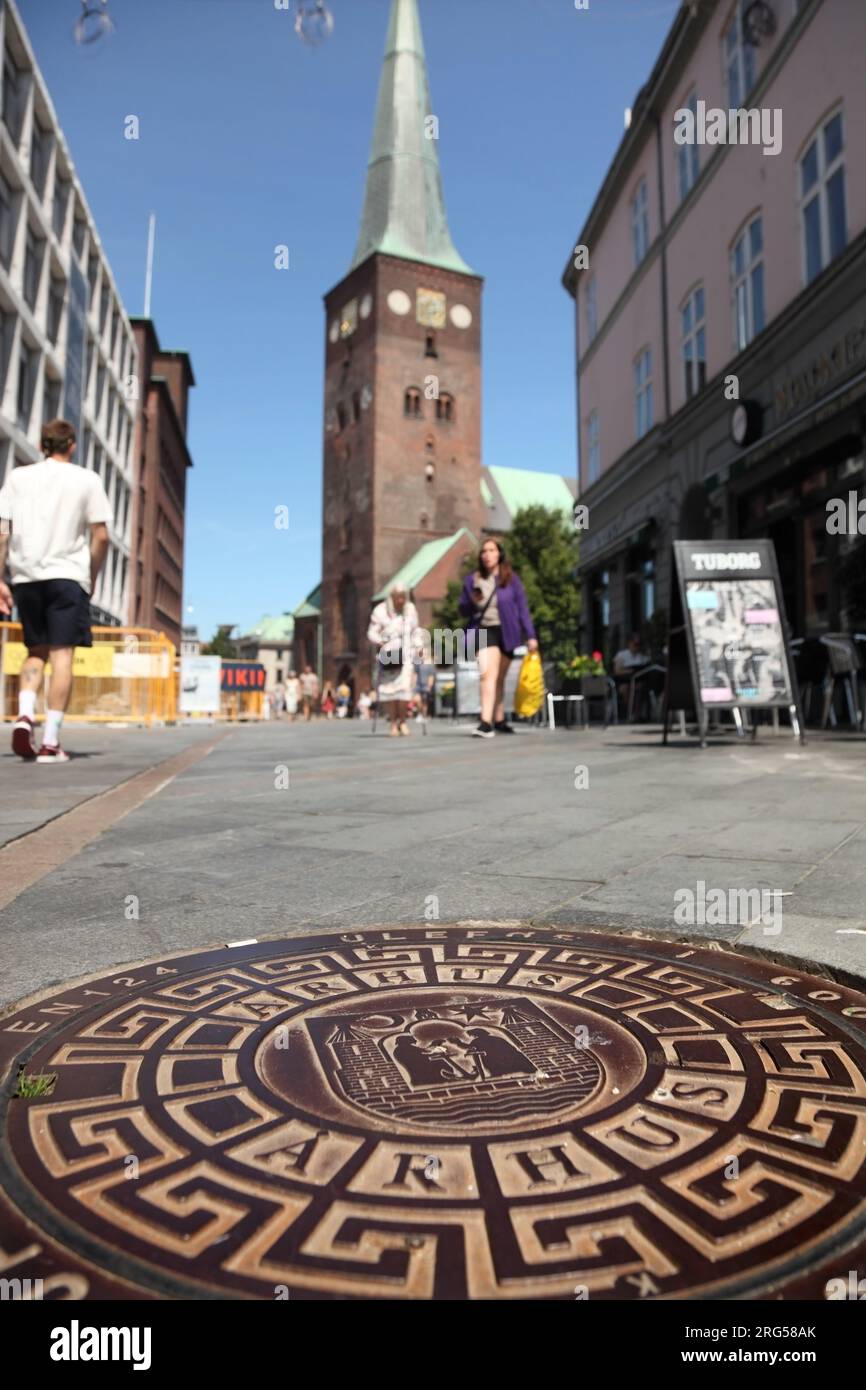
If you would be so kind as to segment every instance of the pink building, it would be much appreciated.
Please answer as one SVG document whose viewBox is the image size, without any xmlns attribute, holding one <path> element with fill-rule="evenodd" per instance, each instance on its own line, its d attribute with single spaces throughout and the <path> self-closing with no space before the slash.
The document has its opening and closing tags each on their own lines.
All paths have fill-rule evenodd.
<svg viewBox="0 0 866 1390">
<path fill-rule="evenodd" d="M 797 635 L 866 625 L 866 537 L 829 534 L 827 503 L 853 492 L 863 499 L 866 425 L 866 169 L 859 144 L 866 126 L 862 57 L 866 49 L 866 2 L 853 0 L 706 0 L 680 10 L 646 84 L 634 101 L 631 121 L 571 255 L 562 280 L 576 306 L 580 494 L 590 513 L 579 561 L 584 594 L 583 648 L 617 649 L 634 629 L 658 643 L 668 607 L 673 539 L 771 537 L 776 544 L 789 620 Z"/>
</svg>

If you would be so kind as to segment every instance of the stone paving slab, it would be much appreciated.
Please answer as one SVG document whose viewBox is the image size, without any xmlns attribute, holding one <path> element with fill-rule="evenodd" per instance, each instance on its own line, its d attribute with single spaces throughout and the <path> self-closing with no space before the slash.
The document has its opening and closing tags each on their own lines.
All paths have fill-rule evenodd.
<svg viewBox="0 0 866 1390">
<path fill-rule="evenodd" d="M 648 730 L 572 731 L 523 730 L 512 739 L 473 740 L 468 729 L 439 721 L 426 737 L 398 741 L 333 724 L 239 726 L 231 737 L 82 850 L 17 897 L 0 915 L 0 1003 L 86 971 L 110 969 L 154 952 L 199 948 L 240 938 L 395 921 L 423 924 L 434 903 L 440 919 L 605 920 L 614 925 L 670 931 L 676 889 L 696 885 L 784 889 L 783 933 L 772 943 L 784 955 L 788 932 L 797 955 L 866 976 L 866 936 L 840 935 L 833 922 L 866 926 L 866 741 L 816 737 L 794 752 L 788 739 L 763 738 L 756 746 L 720 743 L 703 751 L 686 742 L 664 749 Z M 135 733 L 99 729 L 74 731 L 98 758 L 103 783 L 214 734 L 212 728 Z M 32 806 L 27 798 L 32 768 L 17 768 L 20 805 L 34 826 L 97 785 L 72 765 L 68 768 L 78 780 L 51 800 L 41 788 Z M 575 768 L 589 768 L 589 786 L 575 788 Z M 126 920 L 126 899 L 138 897 L 139 918 Z M 719 933 L 720 928 L 694 923 L 695 935 Z M 275 785 L 280 768 L 289 770 L 289 788 Z"/>
</svg>

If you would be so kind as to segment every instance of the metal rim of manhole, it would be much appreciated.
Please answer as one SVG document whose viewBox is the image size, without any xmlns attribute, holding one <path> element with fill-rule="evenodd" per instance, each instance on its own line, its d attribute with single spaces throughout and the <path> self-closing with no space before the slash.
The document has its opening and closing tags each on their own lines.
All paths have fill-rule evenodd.
<svg viewBox="0 0 866 1390">
<path fill-rule="evenodd" d="M 819 1299 L 866 1256 L 866 995 L 852 987 L 743 954 L 675 941 L 494 924 L 369 930 L 280 939 L 171 957 L 68 987 L 26 1004 L 0 1021 L 0 1063 L 6 1075 L 0 1169 L 0 1228 L 8 1278 L 40 1280 L 43 1298 L 380 1299 Z M 54 1078 L 43 1092 L 11 1098 L 18 1075 Z"/>
</svg>

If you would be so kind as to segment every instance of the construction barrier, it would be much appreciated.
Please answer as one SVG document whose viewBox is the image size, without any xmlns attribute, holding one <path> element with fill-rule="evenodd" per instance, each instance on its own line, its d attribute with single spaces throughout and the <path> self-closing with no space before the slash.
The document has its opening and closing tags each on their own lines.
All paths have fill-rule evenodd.
<svg viewBox="0 0 866 1390">
<path fill-rule="evenodd" d="M 93 627 L 93 647 L 75 649 L 73 661 L 74 676 L 70 701 L 66 716 L 67 720 L 150 724 L 175 721 L 177 713 L 176 649 L 167 637 L 150 629 L 130 627 Z M 18 707 L 19 673 L 27 655 L 20 624 L 3 621 L 0 625 L 0 718 L 5 721 L 15 720 Z M 38 701 L 38 713 L 44 713 L 50 678 L 50 661 L 44 686 Z"/>
<path fill-rule="evenodd" d="M 264 718 L 266 674 L 264 666 L 258 663 L 223 658 L 221 672 L 221 706 L 220 717 L 232 721 L 239 721 Z"/>
</svg>

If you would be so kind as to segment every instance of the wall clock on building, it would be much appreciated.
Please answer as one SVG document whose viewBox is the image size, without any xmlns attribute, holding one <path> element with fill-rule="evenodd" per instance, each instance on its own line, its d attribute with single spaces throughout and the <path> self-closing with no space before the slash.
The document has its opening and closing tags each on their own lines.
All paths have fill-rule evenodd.
<svg viewBox="0 0 866 1390">
<path fill-rule="evenodd" d="M 450 311 L 450 318 L 453 325 L 459 329 L 465 330 L 471 326 L 473 319 L 471 311 L 468 307 L 462 304 L 455 304 Z"/>
<path fill-rule="evenodd" d="M 765 0 L 752 0 L 751 4 L 747 5 L 742 16 L 742 32 L 744 41 L 755 47 L 759 46 L 764 39 L 772 36 L 776 29 L 776 19 L 771 5 Z"/>
<path fill-rule="evenodd" d="M 416 320 L 419 325 L 436 329 L 445 327 L 446 321 L 446 298 L 444 293 L 424 288 L 418 288 L 416 294 Z"/>
<path fill-rule="evenodd" d="M 395 289 L 390 292 L 387 297 L 387 303 L 390 310 L 395 314 L 399 316 L 404 316 L 410 312 L 411 306 L 410 296 L 400 289 Z"/>
<path fill-rule="evenodd" d="M 750 400 L 744 400 L 735 404 L 731 413 L 730 422 L 730 431 L 733 442 L 740 447 L 748 445 L 760 436 L 762 419 L 762 409 L 758 403 Z"/>
<path fill-rule="evenodd" d="M 348 302 L 341 312 L 340 331 L 341 338 L 347 338 L 356 331 L 358 322 L 358 300 L 355 298 Z"/>
</svg>

